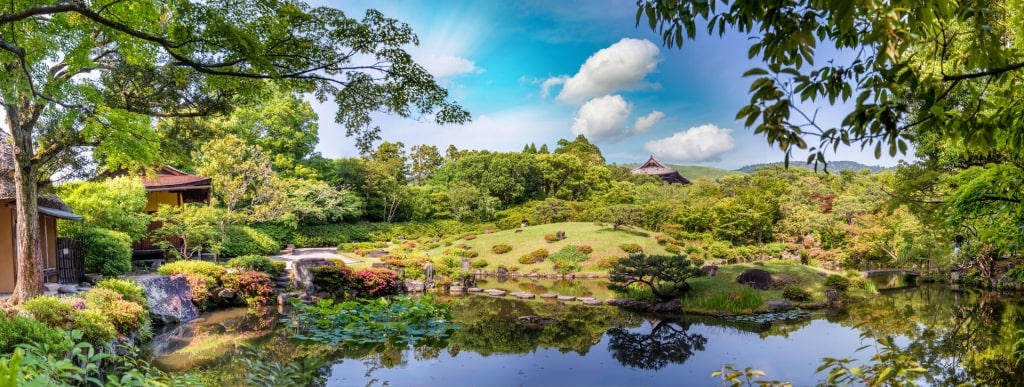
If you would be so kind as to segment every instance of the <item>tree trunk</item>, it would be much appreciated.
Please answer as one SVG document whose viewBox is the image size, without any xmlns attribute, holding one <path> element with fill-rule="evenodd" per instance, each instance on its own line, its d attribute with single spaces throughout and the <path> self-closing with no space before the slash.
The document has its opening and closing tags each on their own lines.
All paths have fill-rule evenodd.
<svg viewBox="0 0 1024 387">
<path fill-rule="evenodd" d="M 14 142 L 13 146 L 14 160 L 14 181 L 16 188 L 16 230 L 15 234 L 16 266 L 16 285 L 10 300 L 11 304 L 18 304 L 43 293 L 43 265 L 40 244 L 39 220 L 37 198 L 37 170 L 32 159 L 32 135 L 31 124 L 27 125 L 18 115 L 10 116 L 13 109 L 8 109 L 8 122 Z"/>
</svg>

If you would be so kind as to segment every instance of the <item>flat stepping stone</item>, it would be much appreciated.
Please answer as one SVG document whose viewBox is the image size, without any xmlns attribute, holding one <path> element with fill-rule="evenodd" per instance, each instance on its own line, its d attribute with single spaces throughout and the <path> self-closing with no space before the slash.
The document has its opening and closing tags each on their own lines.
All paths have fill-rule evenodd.
<svg viewBox="0 0 1024 387">
<path fill-rule="evenodd" d="M 544 293 L 540 295 L 540 298 L 545 299 L 553 299 L 558 298 L 558 295 L 553 293 Z"/>
<path fill-rule="evenodd" d="M 487 294 L 493 296 L 504 296 L 508 293 L 504 290 L 496 289 L 489 289 L 484 291 Z"/>
<path fill-rule="evenodd" d="M 465 288 L 461 286 L 450 286 L 449 290 L 450 292 L 461 293 L 466 291 L 466 288 Z"/>
<path fill-rule="evenodd" d="M 534 294 L 525 292 L 516 292 L 511 294 L 513 296 L 519 299 L 534 299 L 536 296 Z"/>
<path fill-rule="evenodd" d="M 467 288 L 467 291 L 473 293 L 479 293 L 485 291 L 481 288 L 475 287 L 471 287 Z"/>
<path fill-rule="evenodd" d="M 579 298 L 579 302 L 580 301 L 586 305 L 602 305 L 605 303 L 604 302 L 598 299 L 590 297 L 582 297 L 584 298 Z"/>
<path fill-rule="evenodd" d="M 557 296 L 557 300 L 560 301 L 572 301 L 576 300 L 576 297 L 574 296 Z"/>
</svg>

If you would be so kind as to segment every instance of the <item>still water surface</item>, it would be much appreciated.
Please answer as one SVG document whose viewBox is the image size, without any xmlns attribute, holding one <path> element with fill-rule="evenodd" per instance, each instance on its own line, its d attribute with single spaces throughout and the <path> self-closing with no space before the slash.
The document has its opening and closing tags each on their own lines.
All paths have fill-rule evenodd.
<svg viewBox="0 0 1024 387">
<path fill-rule="evenodd" d="M 170 330 L 155 342 L 155 362 L 166 370 L 210 369 L 227 373 L 243 370 L 245 357 L 287 364 L 312 354 L 329 352 L 330 363 L 316 370 L 328 386 L 388 385 L 393 386 L 441 385 L 445 386 L 522 385 L 596 386 L 605 385 L 722 385 L 709 375 L 727 363 L 766 371 L 768 380 L 791 381 L 797 386 L 815 385 L 825 377 L 816 371 L 825 357 L 852 357 L 864 362 L 877 352 L 871 337 L 893 336 L 898 346 L 930 371 L 919 382 L 925 385 L 956 385 L 962 382 L 990 386 L 1024 384 L 1024 374 L 1012 357 L 1018 330 L 1024 329 L 1024 312 L 1020 295 L 1003 295 L 996 293 L 954 292 L 943 286 L 925 286 L 886 292 L 876 299 L 837 312 L 813 311 L 808 318 L 797 322 L 743 323 L 698 316 L 667 318 L 644 316 L 612 308 L 478 296 L 452 299 L 453 319 L 462 327 L 446 340 L 415 348 L 387 346 L 335 348 L 301 345 L 289 341 L 290 331 L 279 323 L 284 317 L 273 311 L 255 317 L 238 310 L 211 313 L 198 322 Z M 522 281 L 501 286 L 581 293 L 601 292 L 602 283 L 589 282 Z M 516 321 L 520 316 L 539 316 L 549 319 L 541 324 L 526 324 Z"/>
</svg>

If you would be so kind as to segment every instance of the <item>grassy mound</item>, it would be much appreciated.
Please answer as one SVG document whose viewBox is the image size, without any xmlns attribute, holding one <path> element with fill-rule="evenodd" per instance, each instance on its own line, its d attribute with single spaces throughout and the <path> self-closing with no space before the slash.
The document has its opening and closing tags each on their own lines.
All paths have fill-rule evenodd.
<svg viewBox="0 0 1024 387">
<path fill-rule="evenodd" d="M 684 311 L 696 313 L 754 313 L 767 311 L 766 301 L 777 300 L 784 300 L 783 292 L 784 284 L 805 289 L 810 296 L 809 300 L 792 303 L 806 307 L 816 306 L 825 302 L 826 280 L 829 275 L 842 275 L 850 279 L 852 285 L 842 295 L 844 299 L 863 299 L 876 293 L 872 283 L 861 278 L 859 273 L 838 273 L 815 267 L 795 264 L 791 265 L 769 265 L 736 264 L 720 266 L 716 276 L 693 278 L 688 281 L 693 288 L 681 298 Z M 767 290 L 756 290 L 746 285 L 737 283 L 735 279 L 744 269 L 757 268 L 770 272 L 778 286 Z"/>
</svg>

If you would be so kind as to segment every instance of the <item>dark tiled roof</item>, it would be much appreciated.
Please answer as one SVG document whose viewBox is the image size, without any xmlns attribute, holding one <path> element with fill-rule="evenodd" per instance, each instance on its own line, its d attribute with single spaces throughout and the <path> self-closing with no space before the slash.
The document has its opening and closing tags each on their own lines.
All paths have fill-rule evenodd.
<svg viewBox="0 0 1024 387">
<path fill-rule="evenodd" d="M 634 174 L 645 174 L 658 176 L 667 182 L 672 183 L 690 184 L 691 182 L 674 169 L 663 164 L 656 160 L 652 155 L 649 160 L 639 167 L 631 171 Z"/>
<path fill-rule="evenodd" d="M 158 191 L 163 191 L 175 189 L 202 189 L 209 188 L 211 179 L 206 177 L 188 174 L 169 166 L 164 166 L 156 171 L 156 175 L 152 177 L 148 176 L 143 176 L 142 180 L 146 188 L 147 192 Z"/>
</svg>

